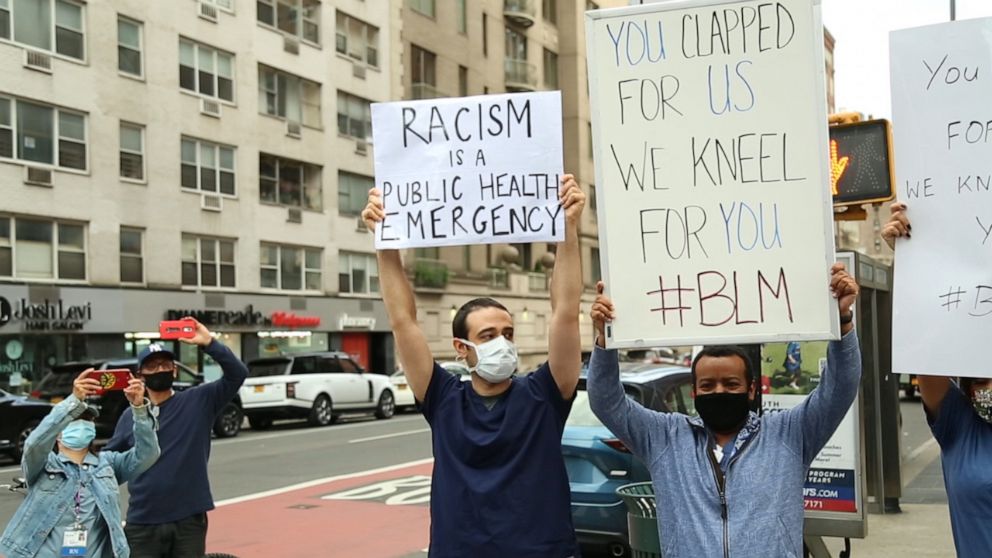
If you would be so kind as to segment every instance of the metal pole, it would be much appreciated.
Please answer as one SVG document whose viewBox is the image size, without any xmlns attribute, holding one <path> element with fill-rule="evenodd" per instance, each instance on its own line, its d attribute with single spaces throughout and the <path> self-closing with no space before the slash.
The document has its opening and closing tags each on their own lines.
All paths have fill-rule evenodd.
<svg viewBox="0 0 992 558">
<path fill-rule="evenodd" d="M 956 18 L 956 0 L 950 0 L 950 20 L 955 22 Z"/>
</svg>

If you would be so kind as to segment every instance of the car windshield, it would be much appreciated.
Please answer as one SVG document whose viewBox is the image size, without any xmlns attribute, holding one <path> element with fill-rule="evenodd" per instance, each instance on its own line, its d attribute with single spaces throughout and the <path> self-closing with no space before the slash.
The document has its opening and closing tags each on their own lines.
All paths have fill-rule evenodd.
<svg viewBox="0 0 992 558">
<path fill-rule="evenodd" d="M 283 375 L 288 374 L 288 365 L 291 359 L 281 358 L 275 359 L 265 359 L 253 361 L 248 364 L 249 373 L 248 377 L 261 377 Z"/>
</svg>

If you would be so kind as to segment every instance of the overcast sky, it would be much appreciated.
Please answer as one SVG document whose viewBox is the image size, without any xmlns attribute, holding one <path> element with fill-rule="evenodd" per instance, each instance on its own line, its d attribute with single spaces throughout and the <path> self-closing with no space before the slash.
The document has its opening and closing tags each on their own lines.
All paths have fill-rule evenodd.
<svg viewBox="0 0 992 558">
<path fill-rule="evenodd" d="M 889 31 L 949 21 L 950 14 L 950 0 L 823 0 L 823 22 L 836 39 L 835 52 L 835 82 L 836 108 L 839 112 L 850 110 L 885 118 L 891 118 L 889 84 L 888 37 Z M 992 17 L 992 0 L 957 0 L 956 19 Z"/>
</svg>

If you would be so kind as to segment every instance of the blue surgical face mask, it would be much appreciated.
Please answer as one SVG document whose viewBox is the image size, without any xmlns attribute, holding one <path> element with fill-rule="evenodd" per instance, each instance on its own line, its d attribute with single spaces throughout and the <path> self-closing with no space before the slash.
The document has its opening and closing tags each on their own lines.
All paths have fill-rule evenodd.
<svg viewBox="0 0 992 558">
<path fill-rule="evenodd" d="M 61 435 L 61 443 L 69 449 L 78 450 L 87 449 L 96 436 L 95 425 L 92 421 L 84 420 L 75 420 L 64 428 Z"/>
</svg>

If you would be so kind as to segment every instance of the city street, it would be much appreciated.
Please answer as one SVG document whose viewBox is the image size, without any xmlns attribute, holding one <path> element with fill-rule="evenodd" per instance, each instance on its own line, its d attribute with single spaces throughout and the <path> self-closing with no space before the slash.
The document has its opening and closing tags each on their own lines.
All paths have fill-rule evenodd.
<svg viewBox="0 0 992 558">
<path fill-rule="evenodd" d="M 242 558 L 269 556 L 328 556 L 378 558 L 412 558 L 425 556 L 429 524 L 428 508 L 431 461 L 430 434 L 426 422 L 417 414 L 404 414 L 385 421 L 359 416 L 325 428 L 308 428 L 299 423 L 283 423 L 266 432 L 243 431 L 236 439 L 214 441 L 210 465 L 211 481 L 218 508 L 210 514 L 210 551 L 232 553 Z M 946 505 L 939 473 L 939 459 L 918 401 L 902 401 L 904 478 L 911 474 L 903 501 L 912 503 Z M 3 492 L 0 496 L 0 524 L 6 524 L 20 501 L 20 495 Z M 0 462 L 0 479 L 6 480 L 18 473 L 10 460 Z M 856 541 L 856 547 L 871 542 L 871 535 L 867 541 Z"/>
</svg>

